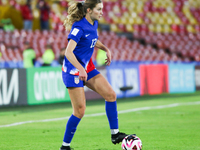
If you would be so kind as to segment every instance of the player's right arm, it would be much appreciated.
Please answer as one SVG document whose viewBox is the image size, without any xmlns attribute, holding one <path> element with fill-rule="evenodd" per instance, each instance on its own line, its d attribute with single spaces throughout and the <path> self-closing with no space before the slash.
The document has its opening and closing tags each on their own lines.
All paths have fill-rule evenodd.
<svg viewBox="0 0 200 150">
<path fill-rule="evenodd" d="M 87 81 L 87 74 L 84 68 L 83 67 L 78 61 L 76 57 L 73 52 L 77 44 L 74 40 L 70 39 L 70 40 L 67 46 L 65 53 L 66 58 L 68 59 L 71 64 L 79 70 L 79 79 L 85 81 Z"/>
</svg>

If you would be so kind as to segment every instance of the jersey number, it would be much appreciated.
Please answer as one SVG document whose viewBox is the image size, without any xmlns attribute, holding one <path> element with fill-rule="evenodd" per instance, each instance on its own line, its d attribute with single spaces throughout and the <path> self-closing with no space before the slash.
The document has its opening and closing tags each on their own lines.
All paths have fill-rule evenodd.
<svg viewBox="0 0 200 150">
<path fill-rule="evenodd" d="M 97 38 L 93 39 L 92 38 L 92 43 L 90 47 L 91 48 L 95 47 L 97 40 Z"/>
</svg>

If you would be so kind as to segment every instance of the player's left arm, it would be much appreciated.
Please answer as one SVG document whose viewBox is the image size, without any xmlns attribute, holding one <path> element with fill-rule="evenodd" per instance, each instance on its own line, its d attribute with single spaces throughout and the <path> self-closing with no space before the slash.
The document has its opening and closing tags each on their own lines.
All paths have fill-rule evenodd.
<svg viewBox="0 0 200 150">
<path fill-rule="evenodd" d="M 95 47 L 97 47 L 97 48 L 105 51 L 106 53 L 107 58 L 105 63 L 107 63 L 105 64 L 109 66 L 111 62 L 111 51 L 103 44 L 98 40 L 97 41 Z"/>
</svg>

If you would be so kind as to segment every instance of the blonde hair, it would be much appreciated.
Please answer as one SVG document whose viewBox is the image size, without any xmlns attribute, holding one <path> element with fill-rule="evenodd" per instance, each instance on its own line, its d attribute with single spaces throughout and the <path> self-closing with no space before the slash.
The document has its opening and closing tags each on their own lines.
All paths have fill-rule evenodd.
<svg viewBox="0 0 200 150">
<path fill-rule="evenodd" d="M 92 9 L 91 10 L 95 7 L 96 7 L 97 4 L 103 2 L 100 0 L 86 0 L 84 1 L 74 2 L 70 2 L 69 5 L 68 11 L 68 15 L 64 21 L 64 22 L 63 26 L 64 25 L 66 30 L 69 30 L 74 22 L 81 20 L 86 14 L 88 8 Z"/>
</svg>

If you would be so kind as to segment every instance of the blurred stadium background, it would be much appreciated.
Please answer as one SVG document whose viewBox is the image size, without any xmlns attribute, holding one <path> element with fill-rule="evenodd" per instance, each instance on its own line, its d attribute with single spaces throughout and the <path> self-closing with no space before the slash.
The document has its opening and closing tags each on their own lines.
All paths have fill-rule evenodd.
<svg viewBox="0 0 200 150">
<path fill-rule="evenodd" d="M 194 92 L 199 89 L 200 67 L 200 0 L 104 0 L 103 18 L 99 22 L 99 39 L 112 51 L 113 61 L 112 65 L 108 67 L 103 66 L 99 68 L 111 84 L 119 97 L 129 97 L 147 94 L 176 93 L 181 93 Z M 67 14 L 67 10 L 70 0 L 62 0 L 58 1 L 50 0 L 45 0 L 50 8 L 49 15 L 49 20 L 50 30 L 42 30 L 40 26 L 40 12 L 36 5 L 40 1 L 32 0 L 31 5 L 33 17 L 33 23 L 32 30 L 27 30 L 23 29 L 23 20 L 21 11 L 21 7 L 26 4 L 26 0 L 0 0 L 0 18 L 1 22 L 0 37 L 0 45 L 1 59 L 0 63 L 1 83 L 1 91 L 2 93 L 0 106 L 5 105 L 15 105 L 21 100 L 20 104 L 31 104 L 46 103 L 44 99 L 53 99 L 52 102 L 69 101 L 69 98 L 65 91 L 59 90 L 65 87 L 61 83 L 61 77 L 60 66 L 58 59 L 62 48 L 65 48 L 68 42 L 67 39 L 69 32 L 64 29 L 63 22 Z M 23 68 L 23 58 L 24 42 L 29 42 L 36 54 L 36 62 L 34 68 Z M 47 45 L 50 45 L 55 55 L 50 67 L 42 67 L 41 59 Z M 86 97 L 90 99 L 100 98 L 86 88 Z M 45 91 L 43 87 L 52 85 L 58 89 L 49 88 Z M 97 48 L 93 56 L 93 60 L 96 65 Z M 11 23 L 14 27 L 9 30 L 4 27 Z M 126 91 L 126 86 L 130 89 Z M 6 24 L 5 20 L 10 22 Z M 16 82 L 13 81 L 16 76 Z M 40 102 L 43 98 L 44 102 Z"/>
<path fill-rule="evenodd" d="M 191 149 L 200 150 L 199 139 L 200 114 L 199 110 L 200 88 L 200 0 L 104 0 L 104 14 L 102 18 L 99 22 L 99 39 L 112 50 L 113 61 L 111 66 L 98 66 L 97 61 L 97 49 L 94 50 L 93 60 L 100 72 L 105 76 L 112 86 L 116 93 L 118 98 L 118 105 L 120 130 L 127 133 L 136 133 L 142 140 L 145 149 L 167 150 L 170 149 L 176 150 Z M 0 0 L 0 121 L 0 149 L 5 149 L 9 150 L 14 149 L 24 150 L 57 149 L 61 144 L 66 122 L 72 111 L 69 95 L 62 81 L 61 72 L 61 66 L 58 61 L 62 48 L 65 48 L 68 42 L 67 37 L 70 31 L 65 31 L 63 24 L 67 11 L 69 0 L 46 0 L 50 9 L 48 22 L 49 20 L 50 30 L 42 30 L 40 24 L 40 12 L 37 6 L 38 0 L 31 0 L 31 6 L 33 14 L 33 23 L 32 30 L 25 30 L 23 27 L 23 15 L 20 8 L 26 3 L 26 0 Z M 90 143 L 86 150 L 109 150 L 121 149 L 119 145 L 112 145 L 110 141 L 110 133 L 106 116 L 104 113 L 104 101 L 102 101 L 101 96 L 85 87 L 87 102 L 86 115 L 82 120 L 77 132 L 72 143 L 72 147 L 76 149 L 85 149 L 86 143 Z M 24 42 L 29 42 L 36 54 L 36 59 L 35 66 L 30 68 L 24 68 L 23 60 Z M 50 66 L 46 67 L 42 66 L 41 58 L 46 49 L 46 45 L 50 45 L 55 55 L 55 57 Z M 95 136 L 98 130 L 100 136 Z M 39 105 L 41 104 L 51 104 L 49 105 Z"/>
<path fill-rule="evenodd" d="M 179 61 L 183 62 L 200 61 L 200 2 L 196 0 L 118 0 L 104 0 L 104 14 L 100 22 L 99 28 L 100 32 L 100 40 L 108 46 L 113 52 L 113 60 L 132 61 L 172 61 L 174 62 Z M 12 32 L 6 32 L 2 30 L 0 32 L 0 37 L 2 57 L 1 61 L 16 61 L 16 63 L 22 60 L 23 42 L 26 40 L 30 42 L 36 52 L 37 58 L 42 56 L 44 49 L 44 45 L 48 43 L 52 44 L 53 50 L 55 54 L 55 61 L 59 56 L 60 48 L 67 46 L 67 38 L 68 32 L 65 31 L 62 24 L 67 14 L 68 1 L 61 0 L 59 1 L 47 1 L 51 9 L 50 12 L 50 22 L 51 30 L 40 31 L 39 22 L 39 11 L 36 7 L 37 0 L 31 0 L 34 18 L 33 23 L 33 30 L 27 31 L 23 30 L 23 20 L 20 14 L 20 5 L 24 4 L 27 0 L 0 0 L 1 10 L 0 19 L 5 18 L 10 18 L 16 29 Z M 5 67 L 12 67 L 11 64 Z M 93 60 L 95 60 L 95 55 L 94 53 Z M 20 65 L 16 67 L 21 67 Z"/>
</svg>

